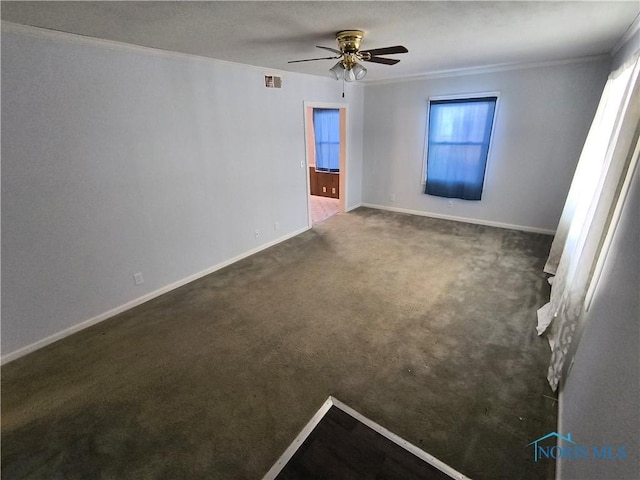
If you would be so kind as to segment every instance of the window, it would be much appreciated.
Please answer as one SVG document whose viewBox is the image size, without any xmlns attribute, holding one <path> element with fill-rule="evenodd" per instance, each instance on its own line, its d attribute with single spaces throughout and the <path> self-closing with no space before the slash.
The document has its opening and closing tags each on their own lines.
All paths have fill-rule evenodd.
<svg viewBox="0 0 640 480">
<path fill-rule="evenodd" d="M 314 108 L 313 113 L 314 137 L 315 137 L 316 171 L 331 172 L 339 172 L 340 160 L 340 117 L 338 109 L 330 109 Z"/>
<path fill-rule="evenodd" d="M 482 193 L 497 96 L 491 97 L 431 100 L 429 105 L 427 141 L 426 179 L 425 193 L 431 195 L 469 200 L 480 200 Z"/>
</svg>

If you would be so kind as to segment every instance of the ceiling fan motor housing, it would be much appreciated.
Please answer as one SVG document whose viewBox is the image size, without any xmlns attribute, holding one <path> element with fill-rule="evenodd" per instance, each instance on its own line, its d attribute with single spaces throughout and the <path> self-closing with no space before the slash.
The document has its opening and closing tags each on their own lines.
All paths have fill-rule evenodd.
<svg viewBox="0 0 640 480">
<path fill-rule="evenodd" d="M 316 47 L 330 51 L 337 55 L 331 57 L 307 59 L 290 61 L 289 63 L 294 63 L 321 60 L 338 59 L 340 60 L 329 70 L 332 76 L 336 79 L 342 78 L 347 81 L 354 81 L 362 79 L 368 71 L 358 62 L 363 61 L 368 61 L 379 64 L 394 65 L 400 61 L 395 59 L 381 57 L 378 55 L 405 53 L 409 51 L 404 47 L 399 45 L 390 47 L 360 51 L 360 47 L 364 37 L 364 31 L 360 30 L 343 30 L 336 33 L 336 40 L 339 50 L 333 48 L 321 46 Z"/>
<path fill-rule="evenodd" d="M 354 54 L 359 51 L 361 42 L 364 36 L 364 32 L 359 30 L 344 30 L 346 31 L 341 31 L 336 34 L 336 38 L 340 51 L 346 54 Z"/>
</svg>

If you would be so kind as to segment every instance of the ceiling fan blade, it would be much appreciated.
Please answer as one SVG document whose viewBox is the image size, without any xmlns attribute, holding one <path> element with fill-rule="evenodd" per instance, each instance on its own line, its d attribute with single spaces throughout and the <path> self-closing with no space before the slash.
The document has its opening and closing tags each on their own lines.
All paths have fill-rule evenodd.
<svg viewBox="0 0 640 480">
<path fill-rule="evenodd" d="M 342 52 L 339 50 L 329 47 L 319 46 L 315 46 L 318 48 L 330 51 L 340 55 L 342 55 Z"/>
<path fill-rule="evenodd" d="M 333 57 L 328 57 L 316 58 L 299 60 L 289 61 L 286 63 L 297 63 L 304 62 L 321 60 L 336 59 L 341 58 L 338 56 L 331 56 Z"/>
<path fill-rule="evenodd" d="M 360 53 L 368 53 L 372 56 L 382 55 L 395 54 L 404 53 L 408 53 L 408 50 L 403 46 L 391 46 L 393 47 L 380 48 L 376 49 L 366 50 L 360 51 Z"/>
<path fill-rule="evenodd" d="M 401 61 L 400 60 L 380 57 L 372 57 L 368 59 L 361 59 L 364 61 L 383 64 L 388 65 L 394 65 Z"/>
</svg>

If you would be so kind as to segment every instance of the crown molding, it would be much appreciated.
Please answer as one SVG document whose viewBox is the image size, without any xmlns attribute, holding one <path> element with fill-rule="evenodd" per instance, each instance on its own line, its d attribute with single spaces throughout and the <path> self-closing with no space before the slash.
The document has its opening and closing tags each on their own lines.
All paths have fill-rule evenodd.
<svg viewBox="0 0 640 480">
<path fill-rule="evenodd" d="M 323 78 L 316 76 L 298 72 L 286 71 L 270 67 L 252 65 L 191 54 L 160 49 L 82 35 L 56 30 L 4 21 L 0 21 L 0 28 L 3 33 L 16 34 L 36 38 L 85 46 L 109 49 L 115 51 L 165 58 L 180 59 L 213 64 L 234 66 L 257 72 L 261 75 L 265 74 L 276 75 L 283 77 L 287 75 L 298 75 L 317 78 Z"/>
<path fill-rule="evenodd" d="M 220 63 L 252 68 L 262 71 L 268 70 L 277 74 L 286 73 L 272 68 L 260 67 L 224 60 L 215 59 L 197 55 L 171 51 L 94 37 L 34 26 L 1 21 L 1 29 L 3 33 L 17 34 L 31 37 L 56 41 L 61 41 L 86 46 L 100 47 L 112 50 L 168 58 L 173 58 L 190 59 L 210 63 Z"/>
<path fill-rule="evenodd" d="M 640 30 L 640 14 L 636 16 L 636 17 L 629 27 L 618 41 L 609 54 L 613 57 L 631 38 L 634 35 Z"/>
<path fill-rule="evenodd" d="M 526 62 L 498 64 L 466 68 L 437 71 L 405 76 L 396 78 L 366 81 L 362 81 L 366 85 L 378 85 L 444 78 L 492 73 L 514 70 L 519 70 L 557 66 L 580 63 L 594 62 L 604 60 L 610 60 L 610 54 L 598 55 L 556 60 L 524 63 Z"/>
<path fill-rule="evenodd" d="M 316 78 L 326 78 L 322 76 L 282 70 L 269 67 L 257 66 L 185 53 L 165 50 L 115 41 L 33 26 L 1 21 L 1 31 L 55 41 L 64 41 L 81 45 L 105 48 L 117 51 L 168 58 L 187 59 L 208 63 L 232 65 L 254 71 L 258 71 L 262 74 L 267 71 L 274 75 L 284 76 L 289 75 L 300 75 Z M 351 86 L 362 87 L 372 85 L 379 85 L 481 74 L 513 70 L 517 70 L 598 61 L 611 58 L 610 54 L 599 55 L 540 62 L 526 62 L 498 64 L 457 69 L 444 70 L 377 80 L 361 80 L 357 82 L 352 82 Z M 639 15 L 615 47 L 619 49 L 640 27 Z M 616 51 L 614 47 L 612 54 Z"/>
</svg>

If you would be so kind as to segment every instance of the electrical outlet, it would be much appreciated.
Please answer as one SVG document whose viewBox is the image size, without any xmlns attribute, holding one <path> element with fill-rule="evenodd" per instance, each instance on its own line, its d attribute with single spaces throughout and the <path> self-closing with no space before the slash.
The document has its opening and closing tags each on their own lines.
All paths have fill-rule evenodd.
<svg viewBox="0 0 640 480">
<path fill-rule="evenodd" d="M 395 202 L 396 197 L 394 192 L 389 195 L 389 198 L 391 202 Z"/>
<path fill-rule="evenodd" d="M 255 238 L 258 239 L 260 238 L 260 233 L 259 229 L 255 229 Z"/>
<path fill-rule="evenodd" d="M 142 285 L 144 282 L 143 274 L 140 272 L 139 273 L 135 273 L 133 276 L 135 285 Z"/>
<path fill-rule="evenodd" d="M 450 199 L 447 203 L 447 207 L 450 208 L 452 207 L 453 203 Z"/>
<path fill-rule="evenodd" d="M 279 230 L 279 226 L 280 228 L 279 222 L 276 221 L 274 224 L 274 230 L 277 230 L 275 231 Z"/>
</svg>

